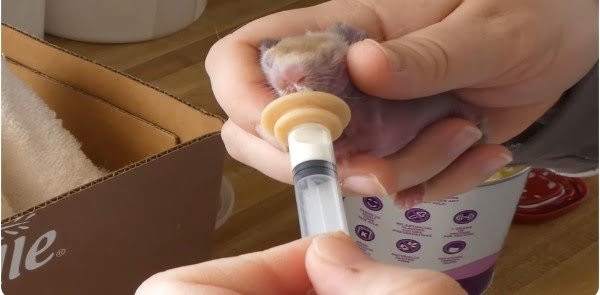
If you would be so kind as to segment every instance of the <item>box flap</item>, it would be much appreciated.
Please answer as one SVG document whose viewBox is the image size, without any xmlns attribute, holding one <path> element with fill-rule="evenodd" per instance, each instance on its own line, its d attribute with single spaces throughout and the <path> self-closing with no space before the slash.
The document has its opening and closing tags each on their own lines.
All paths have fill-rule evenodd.
<svg viewBox="0 0 600 295">
<path fill-rule="evenodd" d="M 28 84 L 52 110 L 54 110 L 62 121 L 63 127 L 73 134 L 82 145 L 82 150 L 96 165 L 109 170 L 116 170 L 143 159 L 174 147 L 178 142 L 176 135 L 164 130 L 96 98 L 76 90 L 29 68 L 13 63 L 10 59 L 6 59 L 14 74 Z"/>
<path fill-rule="evenodd" d="M 34 69 L 59 81 L 89 94 L 100 98 L 135 115 L 164 128 L 180 137 L 183 142 L 196 138 L 205 134 L 220 131 L 223 121 L 220 117 L 206 112 L 200 112 L 193 106 L 135 78 L 67 51 L 41 40 L 36 39 L 3 23 L 2 28 L 2 50 L 5 55 L 19 63 Z M 165 106 L 173 110 L 169 112 L 161 111 Z"/>
</svg>

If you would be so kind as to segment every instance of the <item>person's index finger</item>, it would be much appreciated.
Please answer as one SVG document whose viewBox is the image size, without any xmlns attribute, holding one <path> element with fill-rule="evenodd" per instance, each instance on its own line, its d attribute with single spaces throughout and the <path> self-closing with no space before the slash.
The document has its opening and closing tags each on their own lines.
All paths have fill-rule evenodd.
<svg viewBox="0 0 600 295">
<path fill-rule="evenodd" d="M 206 61 L 206 67 L 210 80 L 213 92 L 218 102 L 230 119 L 247 131 L 254 134 L 255 125 L 260 121 L 260 115 L 265 106 L 276 97 L 274 93 L 267 84 L 259 65 L 259 57 L 257 49 L 248 44 L 234 40 L 231 35 L 218 42 L 210 51 Z"/>
<path fill-rule="evenodd" d="M 306 252 L 312 240 L 311 238 L 305 238 L 263 251 L 243 255 L 235 257 L 219 259 L 193 265 L 176 268 L 161 274 L 163 278 L 174 284 L 194 284 L 198 290 L 204 287 L 208 289 L 218 288 L 224 290 L 229 290 L 244 294 L 305 294 L 312 287 L 305 268 L 305 258 Z"/>
<path fill-rule="evenodd" d="M 259 121 L 261 113 L 265 106 L 276 97 L 268 84 L 260 67 L 260 57 L 258 45 L 263 39 L 272 38 L 276 39 L 288 36 L 303 34 L 311 30 L 322 30 L 327 29 L 339 22 L 344 22 L 351 26 L 365 31 L 371 35 L 382 36 L 374 12 L 358 4 L 348 5 L 349 1 L 331 1 L 316 6 L 279 12 L 253 21 L 217 42 L 210 50 L 207 57 L 205 66 L 210 79 L 213 91 L 219 103 L 231 120 L 248 132 L 255 134 L 255 127 Z"/>
</svg>

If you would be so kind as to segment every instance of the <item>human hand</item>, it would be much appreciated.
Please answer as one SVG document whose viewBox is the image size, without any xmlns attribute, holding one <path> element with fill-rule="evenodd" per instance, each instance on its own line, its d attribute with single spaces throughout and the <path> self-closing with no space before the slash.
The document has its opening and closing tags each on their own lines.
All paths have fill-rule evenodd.
<svg viewBox="0 0 600 295">
<path fill-rule="evenodd" d="M 339 294 L 347 295 L 358 294 L 399 294 L 423 295 L 444 294 L 467 294 L 456 281 L 444 274 L 430 270 L 403 268 L 374 262 L 360 250 L 348 236 L 342 233 L 335 233 L 295 241 L 263 251 L 234 257 L 215 260 L 193 265 L 180 267 L 156 274 L 145 281 L 136 291 L 136 295 L 177 294 L 191 295 L 196 294 Z"/>
<path fill-rule="evenodd" d="M 378 1 L 335 0 L 316 6 L 274 14 L 254 21 L 218 42 L 210 51 L 206 64 L 215 95 L 230 118 L 223 128 L 223 138 L 230 154 L 238 160 L 278 180 L 291 183 L 291 172 L 288 155 L 262 140 L 256 130 L 262 109 L 274 98 L 258 65 L 257 44 L 263 39 L 303 34 L 305 30 L 323 30 L 340 21 L 367 32 L 372 39 L 354 44 L 349 50 L 347 62 L 354 83 L 366 93 L 389 99 L 413 99 L 449 90 L 467 102 L 479 108 L 488 126 L 486 144 L 473 146 L 481 135 L 470 122 L 454 118 L 438 122 L 426 129 L 406 147 L 395 154 L 380 160 L 367 155 L 359 155 L 338 166 L 344 192 L 352 194 L 395 196 L 397 204 L 408 206 L 422 200 L 427 201 L 442 199 L 475 187 L 511 160 L 510 152 L 499 144 L 519 134 L 553 105 L 563 92 L 579 80 L 597 60 L 597 3 L 590 1 L 505 1 L 497 0 L 475 1 L 443 0 L 432 4 L 425 0 L 413 1 L 382 0 Z"/>
</svg>

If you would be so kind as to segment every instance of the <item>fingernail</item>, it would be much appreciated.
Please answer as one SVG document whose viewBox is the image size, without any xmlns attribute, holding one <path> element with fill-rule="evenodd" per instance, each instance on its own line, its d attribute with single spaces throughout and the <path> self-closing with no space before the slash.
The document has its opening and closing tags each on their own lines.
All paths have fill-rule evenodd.
<svg viewBox="0 0 600 295">
<path fill-rule="evenodd" d="M 501 169 L 509 163 L 512 162 L 513 158 L 510 154 L 503 153 L 499 153 L 496 157 L 489 159 L 484 167 L 484 171 L 485 175 L 491 175 Z"/>
<path fill-rule="evenodd" d="M 482 137 L 483 133 L 478 128 L 468 125 L 467 125 L 453 138 L 451 144 L 450 155 L 457 156 L 461 154 L 475 143 Z"/>
<path fill-rule="evenodd" d="M 347 235 L 341 232 L 332 234 L 328 234 L 315 237 L 312 243 L 312 247 L 314 247 L 315 253 L 318 256 L 322 259 L 334 265 L 341 266 L 351 266 L 363 261 L 369 260 L 369 257 L 355 245 L 354 241 Z"/>
<path fill-rule="evenodd" d="M 370 174 L 371 175 L 366 175 L 350 176 L 344 179 L 342 183 L 342 187 L 347 190 L 360 194 L 369 195 L 387 196 L 388 194 L 383 186 L 379 181 L 374 175 Z"/>
<path fill-rule="evenodd" d="M 404 209 L 409 209 L 409 204 L 412 203 L 411 197 L 402 197 L 400 198 L 395 198 L 394 201 L 394 205 L 399 209 L 406 210 Z"/>
<path fill-rule="evenodd" d="M 482 135 L 480 139 L 475 143 L 477 144 L 485 144 L 487 141 L 488 136 L 489 138 L 489 124 L 486 119 L 482 119 L 478 125 L 477 124 L 477 128 L 481 131 Z"/>
<path fill-rule="evenodd" d="M 388 62 L 391 70 L 396 71 L 401 71 L 405 68 L 404 61 L 400 58 L 399 54 L 396 53 L 387 48 L 386 48 L 376 41 L 372 39 L 366 39 L 362 42 L 364 42 L 371 45 L 375 47 L 379 50 L 385 55 Z"/>
<path fill-rule="evenodd" d="M 413 207 L 419 204 L 423 203 L 425 194 L 425 187 L 422 183 L 418 185 L 414 186 L 399 192 L 395 195 L 394 200 L 394 205 L 401 209 L 408 209 Z"/>
</svg>

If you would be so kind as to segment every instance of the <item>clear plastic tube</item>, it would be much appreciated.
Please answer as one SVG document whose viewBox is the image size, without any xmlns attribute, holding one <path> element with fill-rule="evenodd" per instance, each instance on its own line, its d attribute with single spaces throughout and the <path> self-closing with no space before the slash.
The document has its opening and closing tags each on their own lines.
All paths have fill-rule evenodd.
<svg viewBox="0 0 600 295">
<path fill-rule="evenodd" d="M 303 237 L 330 232 L 341 231 L 348 233 L 347 223 L 343 203 L 342 193 L 338 181 L 332 140 L 329 130 L 320 124 L 309 123 L 298 126 L 291 131 L 288 138 L 291 160 L 294 172 L 294 185 L 301 232 Z"/>
<path fill-rule="evenodd" d="M 301 231 L 303 237 L 315 235 L 329 232 L 342 231 L 348 233 L 346 217 L 344 211 L 343 202 L 338 182 L 335 176 L 320 174 L 313 174 L 300 179 L 295 184 L 295 192 Z"/>
</svg>

